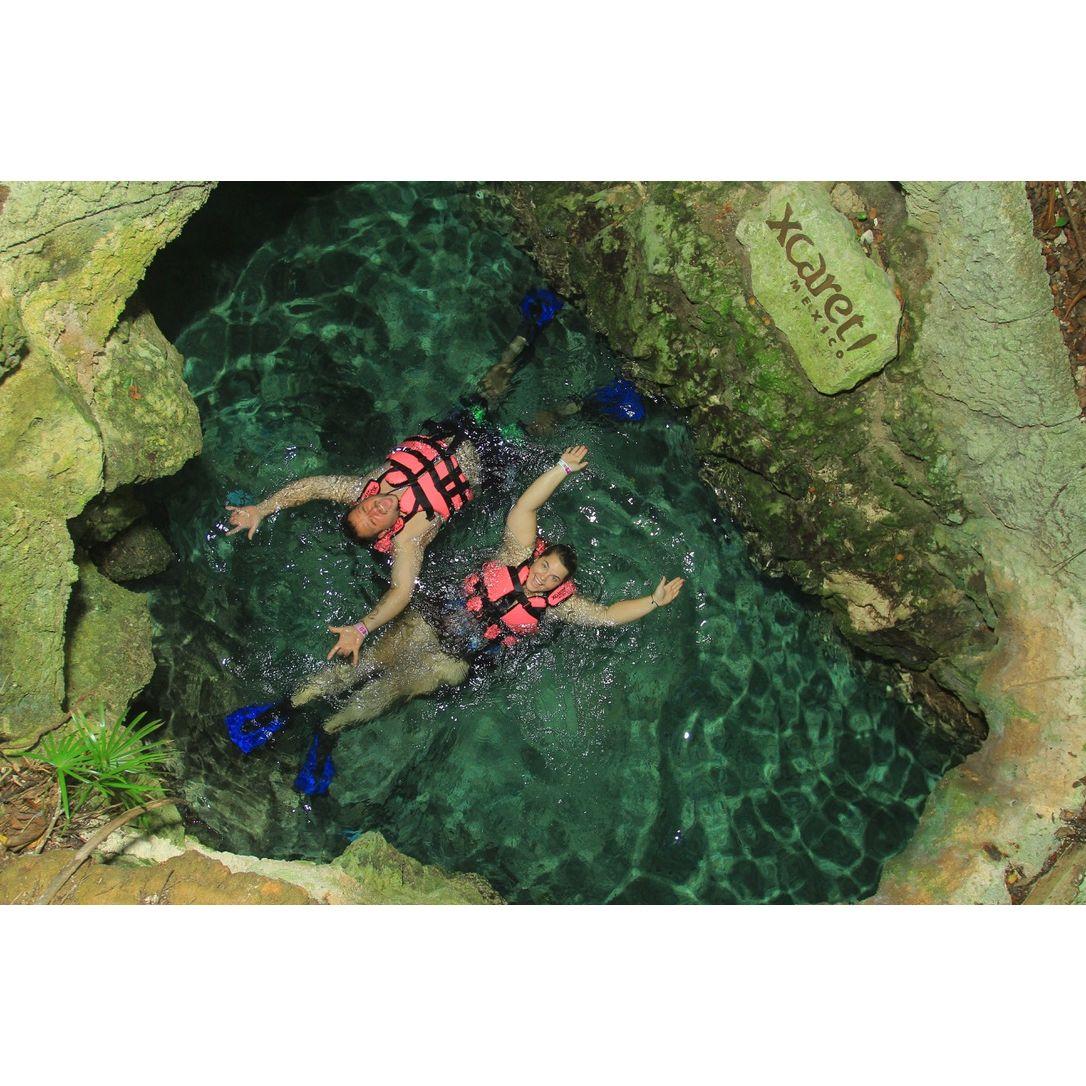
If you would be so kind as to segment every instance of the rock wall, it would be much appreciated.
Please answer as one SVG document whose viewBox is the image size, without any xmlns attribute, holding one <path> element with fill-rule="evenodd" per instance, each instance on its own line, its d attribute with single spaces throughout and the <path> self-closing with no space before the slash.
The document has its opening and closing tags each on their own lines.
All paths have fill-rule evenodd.
<svg viewBox="0 0 1086 1086">
<path fill-rule="evenodd" d="M 0 459 L 6 467 L 0 479 L 0 714 L 0 745 L 25 744 L 58 721 L 85 694 L 85 709 L 97 698 L 109 712 L 121 712 L 148 678 L 151 628 L 144 603 L 132 594 L 103 587 L 89 563 L 80 563 L 68 524 L 98 495 L 115 495 L 125 487 L 175 472 L 201 445 L 198 411 L 182 380 L 182 359 L 132 296 L 152 257 L 205 201 L 212 186 L 206 183 L 10 183 L 0 186 Z M 128 623 L 135 623 L 138 643 L 122 660 L 109 650 Z"/>
<path fill-rule="evenodd" d="M 756 560 L 822 598 L 855 645 L 901 666 L 905 691 L 931 705 L 975 746 L 989 728 L 989 739 L 933 795 L 912 846 L 886 869 L 879 900 L 1008 900 L 1008 880 L 1038 872 L 1053 848 L 1060 810 L 1078 803 L 1073 783 L 1082 776 L 1082 599 L 1072 573 L 1084 547 L 1086 439 L 1022 184 L 632 184 L 515 184 L 495 187 L 548 276 L 628 358 L 633 377 L 689 414 L 706 476 L 747 534 Z M 868 351 L 870 361 L 850 367 L 850 348 Z M 897 327 L 883 285 L 902 303 Z"/>
<path fill-rule="evenodd" d="M 104 843 L 95 860 L 85 864 L 57 895 L 57 904 L 250 904 L 503 904 L 502 899 L 480 875 L 451 874 L 436 866 L 425 865 L 399 852 L 376 831 L 363 834 L 329 865 L 303 861 L 267 860 L 210 850 L 195 839 L 182 835 L 179 841 L 120 830 Z M 0 863 L 0 904 L 27 904 L 35 902 L 73 856 L 72 850 L 58 849 L 38 856 L 24 855 Z"/>
</svg>

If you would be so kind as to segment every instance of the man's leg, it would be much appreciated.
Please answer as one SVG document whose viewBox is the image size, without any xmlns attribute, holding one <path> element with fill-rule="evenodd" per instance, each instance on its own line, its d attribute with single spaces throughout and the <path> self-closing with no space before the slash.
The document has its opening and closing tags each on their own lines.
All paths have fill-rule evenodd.
<svg viewBox="0 0 1086 1086">
<path fill-rule="evenodd" d="M 411 619 L 398 633 L 397 643 L 381 653 L 382 673 L 349 697 L 346 705 L 322 725 L 324 731 L 332 735 L 350 725 L 373 720 L 395 705 L 433 692 L 443 685 L 458 686 L 467 676 L 470 667 L 467 662 L 442 651 L 433 628 L 419 616 L 409 612 Z"/>
<path fill-rule="evenodd" d="M 325 666 L 305 681 L 289 699 L 294 707 L 299 707 L 319 697 L 334 698 L 378 675 L 382 671 L 395 665 L 397 660 L 406 655 L 420 636 L 419 625 L 427 625 L 416 613 L 409 610 L 392 621 L 379 637 L 367 643 L 361 651 L 358 666 L 342 661 Z"/>
</svg>

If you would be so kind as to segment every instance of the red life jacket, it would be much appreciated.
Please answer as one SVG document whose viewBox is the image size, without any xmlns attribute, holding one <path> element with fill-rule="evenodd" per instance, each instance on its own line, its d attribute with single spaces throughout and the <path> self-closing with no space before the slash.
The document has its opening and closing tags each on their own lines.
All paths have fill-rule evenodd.
<svg viewBox="0 0 1086 1086">
<path fill-rule="evenodd" d="M 485 627 L 483 634 L 488 641 L 501 640 L 502 645 L 511 646 L 524 636 L 537 632 L 540 622 L 548 607 L 554 607 L 571 597 L 577 591 L 573 579 L 567 579 L 545 596 L 528 596 L 523 587 L 529 578 L 531 565 L 548 547 L 541 537 L 536 543 L 531 556 L 520 564 L 511 566 L 492 561 L 484 564 L 481 573 L 474 573 L 465 578 L 466 606 Z"/>
<path fill-rule="evenodd" d="M 400 532 L 411 517 L 420 512 L 427 520 L 436 515 L 446 519 L 473 499 L 474 495 L 469 482 L 453 453 L 458 441 L 447 444 L 423 435 L 416 435 L 405 440 L 388 454 L 387 459 L 394 466 L 366 485 L 359 500 L 378 494 L 385 481 L 393 488 L 407 487 L 399 497 L 399 515 L 395 523 L 372 542 L 372 549 L 386 556 L 392 549 L 394 536 Z"/>
</svg>

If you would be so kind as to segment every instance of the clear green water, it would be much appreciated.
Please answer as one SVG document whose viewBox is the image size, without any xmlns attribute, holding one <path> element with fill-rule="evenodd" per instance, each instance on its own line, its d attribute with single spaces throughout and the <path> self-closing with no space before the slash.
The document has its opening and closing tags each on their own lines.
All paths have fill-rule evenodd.
<svg viewBox="0 0 1086 1086">
<path fill-rule="evenodd" d="M 328 798 L 305 801 L 290 786 L 309 738 L 304 726 L 245 759 L 227 741 L 220 719 L 233 706 L 277 696 L 322 662 L 332 643 L 325 626 L 359 617 L 382 590 L 370 558 L 343 542 L 336 507 L 317 503 L 267 521 L 253 541 L 222 535 L 221 508 L 230 490 L 262 496 L 298 475 L 356 470 L 375 461 L 422 417 L 445 409 L 473 388 L 517 325 L 516 302 L 539 279 L 529 259 L 480 220 L 474 195 L 445 185 L 372 184 L 339 188 L 306 201 L 253 252 L 204 263 L 180 249 L 168 273 L 153 268 L 147 292 L 185 322 L 175 334 L 206 433 L 203 456 L 158 489 L 181 562 L 152 591 L 160 661 L 147 702 L 169 718 L 182 753 L 185 794 L 219 845 L 274 856 L 331 857 L 355 829 L 377 828 L 404 851 L 425 861 L 482 873 L 510 900 L 520 902 L 840 902 L 872 893 L 883 861 L 904 844 L 947 757 L 912 713 L 863 676 L 821 612 L 755 571 L 710 490 L 697 480 L 690 435 L 678 419 L 658 407 L 640 427 L 573 416 L 552 437 L 554 448 L 584 440 L 593 468 L 561 489 L 542 517 L 544 533 L 578 547 L 583 590 L 608 600 L 647 592 L 664 573 L 688 578 L 676 604 L 620 631 L 564 630 L 499 672 L 345 733 L 335 753 L 338 775 Z M 614 375 L 618 362 L 568 307 L 547 333 L 501 414 L 505 422 L 586 393 Z M 505 509 L 482 500 L 443 533 L 428 555 L 427 569 L 461 573 L 498 541 Z M 185 312 L 186 275 L 196 303 Z M 219 214 L 232 194 L 217 194 Z"/>
</svg>

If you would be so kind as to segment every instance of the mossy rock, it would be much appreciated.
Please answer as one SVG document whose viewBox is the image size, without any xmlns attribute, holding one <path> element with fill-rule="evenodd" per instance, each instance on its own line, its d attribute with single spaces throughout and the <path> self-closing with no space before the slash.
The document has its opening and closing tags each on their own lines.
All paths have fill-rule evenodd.
<svg viewBox="0 0 1086 1086">
<path fill-rule="evenodd" d="M 82 514 L 71 523 L 72 536 L 85 545 L 103 543 L 113 539 L 146 514 L 146 506 L 133 487 L 123 487 L 114 491 L 100 494 L 90 501 Z"/>
<path fill-rule="evenodd" d="M 132 698 L 149 682 L 155 665 L 151 649 L 152 631 L 149 609 L 145 596 L 117 586 L 85 559 L 79 562 L 79 583 L 73 595 L 69 619 L 70 631 L 67 646 L 67 693 L 69 705 L 93 714 L 103 707 L 108 717 L 124 715 Z"/>
<path fill-rule="evenodd" d="M 363 885 L 369 893 L 389 904 L 492 904 L 501 902 L 501 898 L 481 876 L 473 874 L 451 874 L 435 866 L 425 865 L 395 849 L 380 833 L 369 831 L 358 838 L 332 863 Z"/>
<path fill-rule="evenodd" d="M 102 347 L 157 251 L 179 233 L 186 220 L 205 202 L 213 186 L 205 182 L 12 182 L 0 218 L 0 255 L 6 259 L 11 292 L 22 299 L 23 322 L 30 336 L 57 343 L 74 368 L 79 354 Z"/>
<path fill-rule="evenodd" d="M 72 585 L 78 577 L 72 543 L 62 519 L 0 501 L 0 638 L 0 745 L 23 746 L 61 719 L 65 691 L 64 670 L 65 619 Z"/>
<path fill-rule="evenodd" d="M 183 361 L 176 349 L 163 337 L 150 314 L 135 306 L 109 338 L 104 355 L 94 373 L 93 409 L 102 433 L 104 457 L 104 484 L 107 490 L 170 475 L 201 450 L 202 440 L 198 410 L 183 379 Z"/>
<path fill-rule="evenodd" d="M 99 568 L 108 578 L 115 582 L 135 581 L 162 572 L 170 566 L 175 556 L 167 541 L 157 529 L 149 524 L 142 522 L 131 526 L 103 547 L 96 557 Z"/>
<path fill-rule="evenodd" d="M 6 373 L 19 365 L 28 348 L 27 341 L 17 306 L 13 300 L 0 294 L 0 381 L 2 381 Z"/>
</svg>

